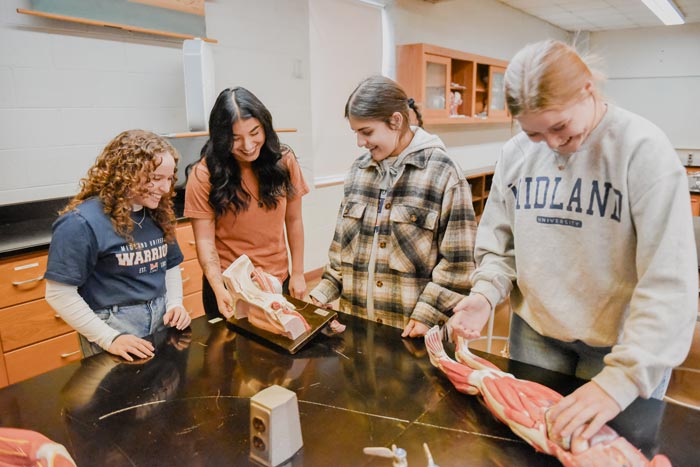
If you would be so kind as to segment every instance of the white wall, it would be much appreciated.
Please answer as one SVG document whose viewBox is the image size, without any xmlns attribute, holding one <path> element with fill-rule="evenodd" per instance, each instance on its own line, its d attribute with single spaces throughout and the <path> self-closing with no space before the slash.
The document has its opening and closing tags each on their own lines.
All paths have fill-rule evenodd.
<svg viewBox="0 0 700 467">
<path fill-rule="evenodd" d="M 150 36 L 136 36 L 108 29 L 76 25 L 17 14 L 16 8 L 30 8 L 29 0 L 0 0 L 0 204 L 72 195 L 77 189 L 77 180 L 84 174 L 106 142 L 122 130 L 139 127 L 161 132 L 179 131 L 186 126 L 180 44 L 171 40 L 157 40 Z"/>
<path fill-rule="evenodd" d="M 700 23 L 679 26 L 646 28 L 590 33 L 591 51 L 602 59 L 601 66 L 608 76 L 603 90 L 612 101 L 651 120 L 664 130 L 676 148 L 694 150 L 697 162 L 700 158 Z"/>
</svg>

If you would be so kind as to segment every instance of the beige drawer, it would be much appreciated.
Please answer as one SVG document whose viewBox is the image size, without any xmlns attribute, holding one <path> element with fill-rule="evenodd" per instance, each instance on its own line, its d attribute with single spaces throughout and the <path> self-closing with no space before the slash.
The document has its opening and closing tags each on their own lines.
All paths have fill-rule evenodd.
<svg viewBox="0 0 700 467">
<path fill-rule="evenodd" d="M 180 224 L 176 229 L 176 237 L 180 248 L 183 254 L 185 261 L 197 258 L 196 248 L 193 230 L 190 223 L 186 223 L 184 224 Z"/>
<path fill-rule="evenodd" d="M 45 281 L 43 278 L 46 270 L 48 253 L 44 252 L 24 255 L 14 257 L 0 261 L 0 308 L 1 308 L 41 298 L 45 295 Z"/>
<path fill-rule="evenodd" d="M 202 302 L 202 292 L 201 291 L 188 295 L 183 296 L 183 305 L 190 315 L 192 319 L 202 316 L 205 314 Z"/>
<path fill-rule="evenodd" d="M 40 299 L 0 310 L 0 337 L 3 349 L 6 352 L 34 343 L 70 332 L 72 328 L 62 320 L 44 299 Z"/>
<path fill-rule="evenodd" d="M 183 286 L 183 295 L 187 295 L 202 290 L 202 271 L 196 258 L 185 262 L 180 264 Z"/>
<path fill-rule="evenodd" d="M 4 353 L 9 383 L 12 384 L 63 366 L 81 359 L 82 355 L 80 351 L 78 337 L 76 331 L 71 333 L 44 341 L 21 349 Z"/>
</svg>

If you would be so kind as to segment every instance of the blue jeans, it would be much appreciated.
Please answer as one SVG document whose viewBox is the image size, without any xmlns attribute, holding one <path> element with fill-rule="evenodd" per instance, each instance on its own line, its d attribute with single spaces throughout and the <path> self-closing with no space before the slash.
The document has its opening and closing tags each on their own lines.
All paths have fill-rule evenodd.
<svg viewBox="0 0 700 467">
<path fill-rule="evenodd" d="M 165 328 L 163 320 L 166 310 L 166 301 L 163 295 L 147 302 L 137 304 L 120 306 L 118 305 L 94 311 L 97 316 L 112 328 L 124 334 L 131 334 L 141 338 L 152 334 Z M 92 356 L 104 350 L 96 344 L 89 341 L 83 336 L 79 334 L 81 347 L 84 357 Z"/>
<path fill-rule="evenodd" d="M 533 329 L 521 318 L 513 312 L 511 319 L 509 342 L 509 352 L 512 359 L 562 373 L 575 376 L 589 381 L 604 368 L 603 358 L 611 351 L 611 347 L 598 347 L 590 346 L 578 340 L 573 342 L 566 342 L 543 336 L 538 333 Z M 661 382 L 653 392 L 650 398 L 663 399 L 669 383 L 672 369 L 668 367 Z"/>
</svg>

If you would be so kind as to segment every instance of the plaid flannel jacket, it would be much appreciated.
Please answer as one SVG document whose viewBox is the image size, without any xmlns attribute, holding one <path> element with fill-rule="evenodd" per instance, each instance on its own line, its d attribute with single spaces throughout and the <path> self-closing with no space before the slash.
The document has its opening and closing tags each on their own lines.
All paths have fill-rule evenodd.
<svg viewBox="0 0 700 467">
<path fill-rule="evenodd" d="M 333 240 L 329 252 L 329 263 L 325 268 L 321 281 L 312 293 L 327 304 L 340 296 L 340 311 L 366 318 L 367 287 L 373 287 L 375 318 L 377 322 L 403 328 L 411 318 L 431 326 L 444 323 L 459 300 L 470 291 L 471 284 L 469 278 L 475 267 L 473 254 L 476 224 L 469 185 L 459 168 L 440 147 L 429 147 L 408 155 L 403 161 L 401 174 L 387 193 L 379 225 L 374 283 L 368 284 L 368 271 L 380 195 L 379 184 L 381 177 L 379 165 L 367 154 L 357 159 L 345 180 L 343 201 L 339 211 Z"/>
</svg>

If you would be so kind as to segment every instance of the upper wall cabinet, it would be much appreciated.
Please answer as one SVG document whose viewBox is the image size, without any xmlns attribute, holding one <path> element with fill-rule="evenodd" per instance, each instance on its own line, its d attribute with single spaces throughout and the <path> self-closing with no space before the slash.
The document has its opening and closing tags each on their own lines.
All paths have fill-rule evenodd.
<svg viewBox="0 0 700 467">
<path fill-rule="evenodd" d="M 503 85 L 505 72 L 508 62 L 432 45 L 420 43 L 397 46 L 397 79 L 409 96 L 416 100 L 426 125 L 449 124 L 471 124 L 501 122 L 510 122 L 511 118 L 507 110 Z"/>
</svg>

